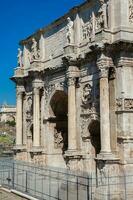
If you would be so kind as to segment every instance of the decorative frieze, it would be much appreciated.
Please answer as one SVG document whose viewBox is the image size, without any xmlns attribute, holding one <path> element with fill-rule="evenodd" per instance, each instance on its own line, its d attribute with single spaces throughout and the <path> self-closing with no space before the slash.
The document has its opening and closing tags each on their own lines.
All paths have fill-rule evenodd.
<svg viewBox="0 0 133 200">
<path fill-rule="evenodd" d="M 91 38 L 93 34 L 93 20 L 91 17 L 90 21 L 83 25 L 82 28 L 83 40 L 87 39 L 91 40 Z"/>
</svg>

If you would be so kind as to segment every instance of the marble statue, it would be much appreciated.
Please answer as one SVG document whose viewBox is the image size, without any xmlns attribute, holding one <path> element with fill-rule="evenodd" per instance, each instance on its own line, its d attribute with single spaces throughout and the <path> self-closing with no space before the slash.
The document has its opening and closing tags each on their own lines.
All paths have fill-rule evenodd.
<svg viewBox="0 0 133 200">
<path fill-rule="evenodd" d="M 70 17 L 68 17 L 67 20 L 68 23 L 66 29 L 67 27 L 67 35 L 66 33 L 67 42 L 68 44 L 72 44 L 74 41 L 74 31 L 73 27 L 74 29 L 74 24 L 72 20 L 71 21 Z"/>
<path fill-rule="evenodd" d="M 18 62 L 18 67 L 22 67 L 23 65 L 22 58 L 22 54 L 23 54 L 21 49 L 19 47 L 18 49 L 18 56 L 17 54 Z"/>
<path fill-rule="evenodd" d="M 31 59 L 34 60 L 38 59 L 39 57 L 39 51 L 37 45 L 37 40 L 36 42 L 35 38 L 32 39 L 31 53 Z"/>
</svg>

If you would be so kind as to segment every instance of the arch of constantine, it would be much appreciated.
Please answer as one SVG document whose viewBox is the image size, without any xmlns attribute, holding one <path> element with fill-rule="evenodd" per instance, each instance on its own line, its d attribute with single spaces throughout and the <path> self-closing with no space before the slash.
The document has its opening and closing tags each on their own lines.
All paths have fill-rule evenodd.
<svg viewBox="0 0 133 200">
<path fill-rule="evenodd" d="M 17 159 L 45 165 L 88 172 L 103 172 L 107 169 L 116 174 L 123 170 L 132 171 L 133 167 L 133 92 L 132 88 L 133 82 L 133 0 L 91 0 L 73 8 L 65 15 L 46 27 L 41 29 L 26 39 L 20 42 L 21 47 L 18 50 L 18 65 L 12 78 L 16 84 L 17 104 L 16 135 L 16 144 L 14 151 Z"/>
</svg>

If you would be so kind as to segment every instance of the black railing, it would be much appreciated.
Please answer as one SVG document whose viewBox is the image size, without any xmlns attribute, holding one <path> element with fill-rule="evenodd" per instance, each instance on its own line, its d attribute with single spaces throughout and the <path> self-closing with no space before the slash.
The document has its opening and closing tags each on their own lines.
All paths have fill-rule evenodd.
<svg viewBox="0 0 133 200">
<path fill-rule="evenodd" d="M 101 200 L 105 200 L 103 199 L 109 200 L 116 199 L 120 200 L 121 199 L 125 200 L 129 199 L 133 199 L 133 175 L 119 176 L 109 176 L 109 174 L 105 176 L 105 174 L 98 177 L 94 177 L 93 175 L 82 173 L 84 174 L 78 174 L 67 170 L 52 168 L 41 167 L 31 164 L 19 161 L 15 161 L 7 159 L 3 159 L 5 160 L 0 160 L 0 184 L 4 187 L 16 190 L 34 197 L 41 200 L 46 199 L 55 200 L 53 199 L 62 200 L 95 200 L 93 199 Z"/>
</svg>

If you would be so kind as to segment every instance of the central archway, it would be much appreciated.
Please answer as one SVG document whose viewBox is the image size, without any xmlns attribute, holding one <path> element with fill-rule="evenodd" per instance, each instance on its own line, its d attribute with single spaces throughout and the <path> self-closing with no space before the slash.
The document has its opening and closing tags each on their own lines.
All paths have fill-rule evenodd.
<svg viewBox="0 0 133 200">
<path fill-rule="evenodd" d="M 56 91 L 52 97 L 50 103 L 50 112 L 51 120 L 54 124 L 55 122 L 54 138 L 54 140 L 55 148 L 59 149 L 58 148 L 62 149 L 62 152 L 66 151 L 68 147 L 68 116 L 67 118 L 68 112 L 68 98 L 67 94 L 63 91 Z"/>
</svg>

